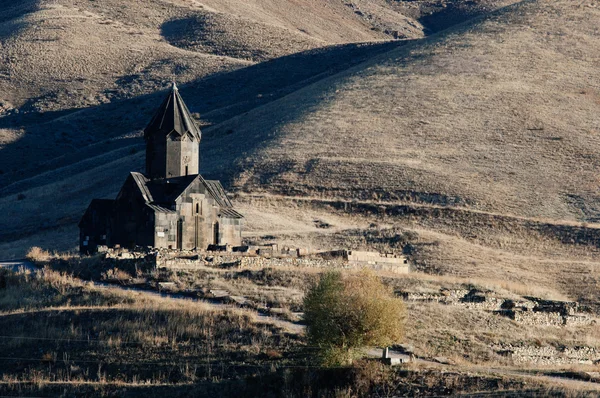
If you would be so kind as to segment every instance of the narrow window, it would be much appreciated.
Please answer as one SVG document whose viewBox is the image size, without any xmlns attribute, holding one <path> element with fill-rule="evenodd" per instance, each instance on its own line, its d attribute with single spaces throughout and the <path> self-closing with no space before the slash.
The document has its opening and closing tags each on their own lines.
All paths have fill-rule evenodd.
<svg viewBox="0 0 600 398">
<path fill-rule="evenodd" d="M 196 214 L 199 214 L 200 206 L 198 202 L 196 205 Z"/>
<path fill-rule="evenodd" d="M 188 167 L 186 164 L 185 169 L 185 174 L 187 177 L 188 173 Z"/>
</svg>

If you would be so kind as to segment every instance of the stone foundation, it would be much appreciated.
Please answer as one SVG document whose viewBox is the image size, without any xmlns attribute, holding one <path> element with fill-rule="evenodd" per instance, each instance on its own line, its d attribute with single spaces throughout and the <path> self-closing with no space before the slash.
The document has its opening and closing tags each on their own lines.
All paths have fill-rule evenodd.
<svg viewBox="0 0 600 398">
<path fill-rule="evenodd" d="M 511 318 L 517 322 L 529 325 L 544 326 L 589 325 L 597 321 L 591 316 L 584 313 L 578 313 L 578 304 L 574 302 L 543 300 L 531 297 L 525 297 L 520 300 L 507 299 L 498 296 L 492 292 L 485 292 L 477 290 L 456 289 L 450 290 L 444 289 L 437 292 L 420 293 L 416 292 L 398 292 L 406 301 L 427 302 L 436 302 L 448 305 L 458 305 L 473 309 L 488 311 Z"/>
<path fill-rule="evenodd" d="M 339 269 L 355 269 L 368 268 L 376 270 L 404 274 L 409 272 L 409 265 L 404 257 L 386 257 L 377 253 L 363 252 L 358 253 L 367 253 L 369 258 L 378 259 L 382 261 L 357 261 L 354 255 L 351 262 L 347 257 L 316 254 L 300 256 L 302 250 L 285 248 L 281 251 L 274 248 L 267 251 L 263 248 L 248 251 L 237 251 L 232 248 L 231 250 L 209 251 L 184 251 L 166 250 L 130 251 L 123 249 L 107 249 L 102 251 L 105 257 L 120 260 L 137 260 L 146 262 L 158 268 L 179 269 L 193 269 L 203 266 L 225 268 L 247 268 L 292 267 Z M 367 257 L 359 257 L 363 259 Z"/>
</svg>

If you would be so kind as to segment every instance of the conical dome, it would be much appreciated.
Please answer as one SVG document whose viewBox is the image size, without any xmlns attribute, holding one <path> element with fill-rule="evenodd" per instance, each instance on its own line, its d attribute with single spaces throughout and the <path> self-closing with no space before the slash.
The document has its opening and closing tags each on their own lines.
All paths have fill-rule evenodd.
<svg viewBox="0 0 600 398">
<path fill-rule="evenodd" d="M 172 89 L 163 101 L 144 131 L 145 138 L 157 133 L 161 133 L 161 135 L 167 135 L 174 131 L 183 137 L 188 132 L 195 138 L 200 140 L 201 134 L 198 126 L 192 117 L 188 109 L 180 95 L 177 86 L 173 83 Z"/>
</svg>

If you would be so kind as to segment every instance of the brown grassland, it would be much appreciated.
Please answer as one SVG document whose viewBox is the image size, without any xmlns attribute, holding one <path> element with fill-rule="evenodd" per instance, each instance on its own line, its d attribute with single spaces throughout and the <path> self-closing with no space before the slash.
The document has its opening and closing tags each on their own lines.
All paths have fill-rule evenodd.
<svg viewBox="0 0 600 398">
<path fill-rule="evenodd" d="M 584 362 L 538 363 L 505 355 L 505 347 L 543 352 L 600 351 L 600 208 L 599 204 L 600 4 L 597 0 L 304 0 L 95 0 L 0 0 L 0 260 L 24 258 L 30 247 L 41 247 L 29 255 L 42 270 L 13 273 L 0 269 L 0 395 L 179 396 L 210 395 L 323 396 L 476 394 L 496 390 L 527 396 L 597 396 L 597 355 Z M 75 255 L 78 221 L 91 199 L 114 197 L 129 171 L 142 171 L 144 160 L 142 130 L 171 79 L 181 84 L 181 94 L 203 129 L 201 172 L 206 178 L 222 180 L 246 221 L 244 239 L 247 244 L 277 243 L 313 251 L 343 248 L 405 254 L 413 271 L 408 276 L 379 271 L 378 275 L 398 295 L 472 291 L 507 300 L 541 299 L 576 302 L 580 312 L 593 320 L 583 325 L 530 325 L 475 307 L 407 300 L 406 343 L 421 361 L 393 370 L 366 360 L 355 367 L 326 369 L 312 367 L 313 354 L 302 333 L 302 300 L 308 286 L 318 278 L 319 269 L 279 265 L 267 268 L 222 268 L 208 265 L 185 271 L 157 271 Z M 248 299 L 247 309 L 208 301 L 214 288 Z M 158 282 L 171 282 L 169 290 L 157 296 Z"/>
</svg>

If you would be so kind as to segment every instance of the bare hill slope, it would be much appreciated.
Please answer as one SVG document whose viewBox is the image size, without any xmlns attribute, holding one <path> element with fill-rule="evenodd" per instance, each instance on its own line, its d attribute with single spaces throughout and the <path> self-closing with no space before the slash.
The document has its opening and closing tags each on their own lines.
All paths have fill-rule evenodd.
<svg viewBox="0 0 600 398">
<path fill-rule="evenodd" d="M 110 124 L 85 122 L 56 129 L 39 126 L 79 110 L 100 106 L 156 92 L 175 79 L 180 83 L 190 82 L 224 73 L 262 61 L 317 48 L 346 43 L 389 40 L 391 35 L 375 28 L 341 1 L 243 1 L 216 0 L 204 3 L 179 0 L 148 0 L 129 2 L 110 0 L 95 2 L 76 0 L 30 0 L 22 2 L 0 1 L 0 147 L 4 152 L 0 162 L 0 171 L 10 175 L 3 177 L 11 183 L 28 175 L 23 169 L 39 167 L 40 163 L 98 142 L 106 137 L 118 135 L 113 131 L 95 135 L 96 130 L 111 130 Z M 422 37 L 424 28 L 413 19 L 394 12 L 390 18 L 404 30 L 403 37 Z M 131 115 L 141 126 L 147 117 L 145 113 L 140 117 L 135 114 Z M 17 166 L 14 154 L 24 162 Z M 18 153 L 9 147 L 15 144 L 19 147 Z"/>
<path fill-rule="evenodd" d="M 590 221 L 598 219 L 598 168 L 600 161 L 599 87 L 600 35 L 597 30 L 600 14 L 595 2 L 549 1 L 539 0 L 508 7 L 486 18 L 389 52 L 351 70 L 322 81 L 207 131 L 211 138 L 207 163 L 239 161 L 236 185 L 247 191 L 265 190 L 278 193 L 383 200 L 405 199 L 444 204 L 454 204 L 489 211 L 527 216 Z"/>
<path fill-rule="evenodd" d="M 256 48 L 268 50 L 257 58 L 297 51 L 294 45 L 323 47 L 257 63 L 232 57 L 252 47 L 233 33 L 223 42 L 190 40 L 197 36 L 197 21 L 208 15 L 215 21 L 239 21 L 269 32 L 292 28 L 288 20 L 270 19 L 256 10 L 273 6 L 266 2 L 248 2 L 261 17 L 254 17 L 250 10 L 229 15 L 231 3 L 208 4 L 143 1 L 138 8 L 121 11 L 114 3 L 102 2 L 106 19 L 152 33 L 135 36 L 114 54 L 115 59 L 128 60 L 131 45 L 155 42 L 151 50 L 154 64 L 126 75 L 116 71 L 105 80 L 64 81 L 64 86 L 55 85 L 54 70 L 32 79 L 26 90 L 55 90 L 56 94 L 30 98 L 16 111 L 8 111 L 0 120 L 6 138 L 2 153 L 0 207 L 8 216 L 1 221 L 3 248 L 17 254 L 37 238 L 61 248 L 73 247 L 75 224 L 92 197 L 113 197 L 127 172 L 143 166 L 140 133 L 161 94 L 147 94 L 173 76 L 189 82 L 181 91 L 193 112 L 199 112 L 204 126 L 202 173 L 212 178 L 223 178 L 236 191 L 366 201 L 405 201 L 466 207 L 474 210 L 560 220 L 595 220 L 597 211 L 593 174 L 596 160 L 594 134 L 598 96 L 593 64 L 597 59 L 597 9 L 568 2 L 529 1 L 409 44 L 402 42 L 324 46 L 331 37 L 302 33 L 292 36 L 288 50 L 279 40 L 272 48 L 261 43 Z M 22 18 L 73 13 L 64 0 L 50 4 L 31 3 L 36 11 Z M 77 105 L 83 96 L 69 91 L 78 85 L 106 95 L 103 105 Z M 362 34 L 386 36 L 366 24 L 355 8 L 345 5 L 337 11 L 367 29 Z M 12 30 L 2 45 L 24 48 Z M 305 229 L 305 220 L 286 219 L 291 229 Z M 249 225 L 263 217 L 249 206 Z M 269 209 L 275 219 L 288 211 L 285 207 Z M 95 65 L 77 66 L 74 59 L 65 66 L 87 70 Z M 96 5 L 74 3 L 81 13 Z M 191 69 L 175 67 L 188 58 Z M 81 35 L 94 35 L 97 24 Z M 208 60 L 209 70 L 195 61 Z M 110 36 L 120 29 L 101 31 Z M 489 1 L 490 7 L 507 3 Z M 366 2 L 371 8 L 384 3 Z M 35 98 L 45 98 L 37 108 Z M 88 30 L 88 21 L 78 28 Z M 16 79 L 1 80 L 16 85 Z M 104 59 L 97 53 L 90 58 Z"/>
</svg>

